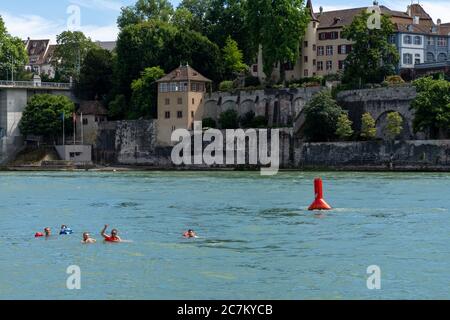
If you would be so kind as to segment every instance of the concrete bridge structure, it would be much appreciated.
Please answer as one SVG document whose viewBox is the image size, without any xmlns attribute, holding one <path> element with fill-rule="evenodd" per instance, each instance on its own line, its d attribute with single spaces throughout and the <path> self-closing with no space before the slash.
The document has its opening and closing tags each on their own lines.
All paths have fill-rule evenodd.
<svg viewBox="0 0 450 320">
<path fill-rule="evenodd" d="M 18 151 L 23 145 L 23 138 L 19 129 L 19 124 L 28 101 L 34 94 L 47 94 L 64 95 L 75 101 L 71 88 L 71 84 L 67 83 L 46 83 L 36 79 L 33 81 L 0 81 L 0 164 L 6 161 Z"/>
</svg>

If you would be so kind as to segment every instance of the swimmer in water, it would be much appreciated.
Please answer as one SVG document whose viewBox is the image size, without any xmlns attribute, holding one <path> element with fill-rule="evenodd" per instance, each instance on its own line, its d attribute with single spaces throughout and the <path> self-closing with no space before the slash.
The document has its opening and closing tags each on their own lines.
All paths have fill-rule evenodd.
<svg viewBox="0 0 450 320">
<path fill-rule="evenodd" d="M 60 231 L 60 235 L 68 235 L 73 233 L 73 230 L 66 226 L 67 225 L 62 225 Z"/>
<path fill-rule="evenodd" d="M 51 229 L 48 227 L 47 226 L 44 230 L 45 237 L 50 237 L 51 235 Z"/>
<path fill-rule="evenodd" d="M 109 226 L 105 224 L 104 228 L 101 233 L 102 236 L 106 242 L 120 242 L 122 241 L 120 237 L 118 235 L 118 231 L 117 229 L 113 229 L 111 232 L 111 235 L 106 234 L 106 231 Z"/>
<path fill-rule="evenodd" d="M 86 233 L 83 233 L 83 238 L 82 243 L 87 244 L 91 244 L 96 243 L 96 240 L 92 238 L 91 237 L 89 233 L 88 232 L 84 232 Z"/>
<path fill-rule="evenodd" d="M 195 232 L 195 231 L 190 229 L 191 230 L 187 230 L 189 231 L 185 232 L 183 236 L 186 238 L 197 238 L 197 236 Z"/>
</svg>

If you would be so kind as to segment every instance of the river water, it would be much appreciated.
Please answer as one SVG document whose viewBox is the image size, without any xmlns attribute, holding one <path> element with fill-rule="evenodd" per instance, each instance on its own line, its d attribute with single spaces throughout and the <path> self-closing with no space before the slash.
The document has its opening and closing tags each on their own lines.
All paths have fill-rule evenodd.
<svg viewBox="0 0 450 320">
<path fill-rule="evenodd" d="M 122 173 L 0 173 L 0 299 L 371 299 L 450 298 L 450 174 L 390 173 L 285 172 L 273 177 L 262 177 L 256 172 L 144 172 Z M 119 229 L 121 237 L 133 242 L 118 244 L 81 245 L 81 233 L 88 230 L 100 241 L 99 233 L 105 223 Z M 313 178 L 320 175 L 324 180 L 325 198 L 335 209 L 320 217 L 306 210 L 313 199 Z M 67 268 L 72 265 L 79 266 L 81 271 L 81 290 L 67 290 Z M 367 267 L 377 265 L 381 271 L 381 290 L 369 290 L 367 286 Z M 34 233 L 50 226 L 55 235 L 47 239 L 34 239 Z M 60 224 L 68 224 L 76 232 L 69 236 L 56 235 Z M 200 237 L 194 240 L 185 240 L 180 236 L 188 228 L 195 229 Z"/>
</svg>

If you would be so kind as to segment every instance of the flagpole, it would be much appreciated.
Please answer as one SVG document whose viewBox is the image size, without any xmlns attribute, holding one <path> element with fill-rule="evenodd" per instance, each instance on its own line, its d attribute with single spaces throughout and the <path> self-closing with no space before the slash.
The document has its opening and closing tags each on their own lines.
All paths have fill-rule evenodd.
<svg viewBox="0 0 450 320">
<path fill-rule="evenodd" d="M 73 138 L 74 142 L 74 145 L 76 145 L 76 113 L 74 113 L 73 116 L 73 126 L 74 130 L 73 134 L 74 140 Z"/>
<path fill-rule="evenodd" d="M 63 122 L 63 147 L 65 144 L 65 112 L 63 112 L 63 120 L 62 118 Z"/>
<path fill-rule="evenodd" d="M 81 111 L 80 127 L 81 125 L 81 144 L 84 145 L 84 129 L 83 118 L 83 114 Z"/>
</svg>

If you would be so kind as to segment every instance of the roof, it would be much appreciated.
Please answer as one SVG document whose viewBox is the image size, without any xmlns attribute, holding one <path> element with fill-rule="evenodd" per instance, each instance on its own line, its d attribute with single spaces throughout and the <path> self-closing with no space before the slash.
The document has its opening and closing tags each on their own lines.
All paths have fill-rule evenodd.
<svg viewBox="0 0 450 320">
<path fill-rule="evenodd" d="M 53 56 L 56 48 L 57 48 L 57 45 L 49 45 L 46 53 L 43 59 L 43 63 L 48 64 L 50 64 L 52 61 Z"/>
<path fill-rule="evenodd" d="M 306 5 L 306 9 L 307 7 L 310 15 L 311 21 L 319 21 L 315 13 L 314 12 L 312 4 L 312 1 L 310 0 L 308 0 Z"/>
<path fill-rule="evenodd" d="M 420 4 L 412 4 L 408 6 L 407 10 L 409 14 L 410 17 L 419 16 L 420 18 L 420 20 L 431 20 L 432 22 L 432 18 L 430 16 L 423 8 Z"/>
<path fill-rule="evenodd" d="M 47 51 L 50 41 L 49 39 L 35 40 L 27 39 L 25 42 L 27 52 L 30 59 L 30 64 L 42 64 L 44 60 L 44 57 Z"/>
<path fill-rule="evenodd" d="M 80 103 L 80 107 L 78 109 L 78 114 L 82 113 L 85 115 L 108 115 L 108 111 L 106 109 L 101 103 L 100 101 L 96 100 L 91 100 L 87 101 L 83 101 Z"/>
<path fill-rule="evenodd" d="M 159 82 L 165 82 L 186 81 L 191 81 L 208 82 L 212 82 L 211 80 L 205 77 L 188 65 L 184 66 L 181 66 L 171 72 L 162 78 L 156 81 Z"/>
<path fill-rule="evenodd" d="M 116 50 L 115 49 L 117 45 L 117 42 L 115 41 L 96 41 L 96 43 L 100 48 L 110 51 Z"/>
</svg>

